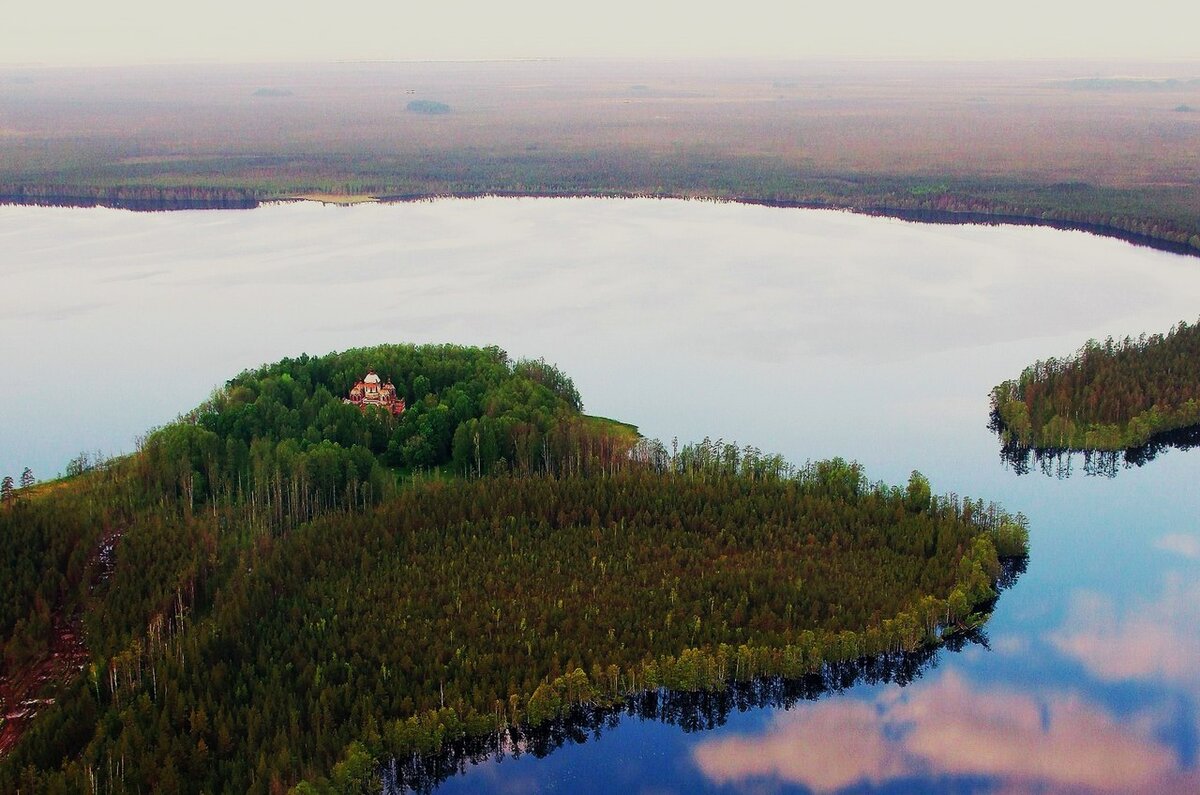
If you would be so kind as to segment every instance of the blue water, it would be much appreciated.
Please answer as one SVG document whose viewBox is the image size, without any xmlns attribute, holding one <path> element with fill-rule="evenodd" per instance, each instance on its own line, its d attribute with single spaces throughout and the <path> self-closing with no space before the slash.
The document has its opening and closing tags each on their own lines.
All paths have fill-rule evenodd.
<svg viewBox="0 0 1200 795">
<path fill-rule="evenodd" d="M 543 356 L 573 374 L 590 412 L 626 419 L 664 440 L 723 436 L 802 460 L 837 455 L 860 460 L 871 477 L 901 484 L 916 467 L 940 490 L 993 499 L 1030 517 L 1029 568 L 1000 600 L 987 630 L 989 644 L 941 654 L 911 685 L 866 685 L 791 707 L 732 712 L 720 728 L 697 732 L 634 717 L 540 758 L 529 754 L 471 765 L 440 787 L 442 792 L 1200 791 L 1200 453 L 1172 451 L 1114 478 L 1019 476 L 1004 466 L 987 425 L 987 390 L 1037 358 L 1068 355 L 1086 339 L 1158 331 L 1200 314 L 1200 261 L 1071 232 L 1031 228 L 929 226 L 836 213 L 679 202 L 498 199 L 347 208 L 287 204 L 250 211 L 142 214 L 103 210 L 0 207 L 0 363 L 0 473 L 52 475 L 80 450 L 132 450 L 137 434 L 192 407 L 233 372 L 284 356 L 394 341 L 498 344 L 514 355 Z"/>
</svg>

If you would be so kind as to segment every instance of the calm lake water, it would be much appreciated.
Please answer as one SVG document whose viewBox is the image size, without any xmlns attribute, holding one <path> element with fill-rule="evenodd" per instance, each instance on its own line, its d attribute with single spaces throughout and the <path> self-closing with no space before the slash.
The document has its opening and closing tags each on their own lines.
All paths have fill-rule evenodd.
<svg viewBox="0 0 1200 795">
<path fill-rule="evenodd" d="M 112 210 L 0 207 L 0 473 L 54 475 L 79 451 L 128 452 L 138 434 L 197 404 L 229 375 L 279 357 L 395 341 L 498 344 L 515 356 L 543 356 L 573 375 L 590 412 L 619 417 L 664 440 L 722 437 L 783 453 L 794 461 L 839 455 L 861 461 L 870 476 L 901 484 L 915 467 L 930 477 L 936 491 L 983 496 L 1031 517 L 1030 568 L 1002 598 L 988 629 L 990 644 L 945 653 L 912 685 L 863 685 L 788 709 L 734 710 L 721 727 L 697 732 L 638 717 L 549 754 L 472 765 L 441 787 L 444 792 L 692 792 L 1028 790 L 1198 791 L 1200 774 L 1200 453 L 1173 451 L 1115 478 L 1018 476 L 1004 467 L 988 425 L 988 389 L 1036 359 L 1070 354 L 1086 339 L 1154 332 L 1200 315 L 1200 261 L 1072 232 L 1033 228 L 932 226 L 828 212 L 667 201 L 488 199 L 345 208 L 293 203 L 254 210 L 137 214 Z"/>
</svg>

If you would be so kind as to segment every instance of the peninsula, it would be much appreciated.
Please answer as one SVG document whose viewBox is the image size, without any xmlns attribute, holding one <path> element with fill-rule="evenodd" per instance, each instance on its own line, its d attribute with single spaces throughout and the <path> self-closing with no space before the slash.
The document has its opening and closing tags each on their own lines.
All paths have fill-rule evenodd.
<svg viewBox="0 0 1200 795">
<path fill-rule="evenodd" d="M 994 423 L 1004 443 L 1045 450 L 1118 451 L 1145 446 L 1160 435 L 1200 425 L 1200 325 L 1181 322 L 1166 333 L 1119 340 L 1089 341 L 1070 357 L 1037 362 L 1025 370 L 1019 378 L 1003 382 L 992 390 L 991 399 Z"/>
<path fill-rule="evenodd" d="M 1026 521 L 982 500 L 937 496 L 918 471 L 901 487 L 871 482 L 858 465 L 837 458 L 797 467 L 757 449 L 708 440 L 672 449 L 641 437 L 632 426 L 585 415 L 572 379 L 545 361 L 513 361 L 499 348 L 388 345 L 283 361 L 238 375 L 179 421 L 151 432 L 138 452 L 39 489 L 0 509 L 0 630 L 6 683 L 45 663 L 67 630 L 80 644 L 72 665 L 43 681 L 13 747 L 0 760 L 0 790 L 11 791 L 349 792 L 378 786 L 382 759 L 444 753 L 451 744 L 554 721 L 579 706 L 618 705 L 634 694 L 711 691 L 764 676 L 803 678 L 862 660 L 903 671 L 905 659 L 982 625 L 1005 577 L 1004 561 L 1027 554 Z"/>
</svg>

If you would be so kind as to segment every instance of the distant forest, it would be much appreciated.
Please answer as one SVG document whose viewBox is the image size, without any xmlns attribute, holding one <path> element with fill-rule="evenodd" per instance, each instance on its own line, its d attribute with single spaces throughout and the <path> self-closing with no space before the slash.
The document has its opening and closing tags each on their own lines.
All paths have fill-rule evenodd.
<svg viewBox="0 0 1200 795">
<path fill-rule="evenodd" d="M 991 397 L 994 421 L 1004 442 L 1037 449 L 1118 451 L 1144 446 L 1160 434 L 1200 425 L 1200 324 L 1180 323 L 1166 333 L 1121 340 L 1089 341 L 1073 357 L 1036 362 L 1017 378 L 994 387 Z"/>
<path fill-rule="evenodd" d="M 981 624 L 1003 574 L 1001 558 L 1026 554 L 1025 520 L 977 500 L 937 495 L 916 471 L 903 488 L 870 482 L 856 464 L 837 459 L 798 467 L 754 449 L 711 441 L 670 450 L 621 424 L 586 416 L 569 377 L 542 361 L 511 361 L 499 348 L 384 346 L 319 357 L 301 356 L 240 375 L 182 420 L 150 434 L 140 452 L 59 482 L 22 490 L 0 510 L 0 632 L 5 676 L 10 682 L 44 659 L 64 626 L 77 627 L 88 642 L 83 671 L 60 684 L 0 766 L 0 790 L 30 792 L 377 792 L 381 758 L 443 753 L 449 743 L 557 720 L 576 706 L 618 705 L 628 694 L 718 689 L 764 676 L 802 677 L 843 661 L 904 655 Z M 395 384 L 410 406 L 401 416 L 343 404 L 341 397 L 370 366 Z"/>
<path fill-rule="evenodd" d="M 1200 105 L 1200 88 L 1187 70 L 1149 80 L 1080 73 L 1077 63 L 972 64 L 760 62 L 575 62 L 553 59 L 527 62 L 341 64 L 295 68 L 182 66 L 120 69 L 103 75 L 87 70 L 17 67 L 0 76 L 0 115 L 9 134 L 0 133 L 0 202 L 95 204 L 141 209 L 239 207 L 304 195 L 420 199 L 443 196 L 648 196 L 742 201 L 787 206 L 824 207 L 950 223 L 1025 223 L 1078 228 L 1191 254 L 1200 253 L 1200 164 L 1194 156 L 1197 124 L 1183 109 Z"/>
</svg>

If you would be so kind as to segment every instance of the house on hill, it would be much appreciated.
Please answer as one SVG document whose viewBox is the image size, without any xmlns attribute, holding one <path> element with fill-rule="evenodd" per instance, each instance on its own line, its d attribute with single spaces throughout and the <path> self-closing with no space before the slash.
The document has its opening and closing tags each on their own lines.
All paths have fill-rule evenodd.
<svg viewBox="0 0 1200 795">
<path fill-rule="evenodd" d="M 345 403 L 355 405 L 365 412 L 368 405 L 378 406 L 395 416 L 404 412 L 406 408 L 404 397 L 398 396 L 396 388 L 389 379 L 387 383 L 381 383 L 381 379 L 374 370 L 369 370 L 366 376 L 352 387 L 348 398 L 344 399 Z"/>
</svg>

